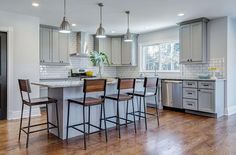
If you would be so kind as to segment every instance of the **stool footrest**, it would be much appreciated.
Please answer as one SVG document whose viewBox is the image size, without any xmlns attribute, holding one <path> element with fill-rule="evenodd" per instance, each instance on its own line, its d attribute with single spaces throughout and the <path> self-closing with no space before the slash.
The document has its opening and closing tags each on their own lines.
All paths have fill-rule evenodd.
<svg viewBox="0 0 236 155">
<path fill-rule="evenodd" d="M 118 125 L 120 124 L 116 122 L 109 119 L 118 118 L 117 116 L 109 116 L 111 117 L 106 117 L 106 121 L 107 121 L 114 124 Z M 130 124 L 134 122 L 135 121 L 130 120 L 125 118 L 119 117 L 121 121 L 122 120 L 127 121 L 127 124 Z M 124 123 L 119 125 L 123 126 L 121 125 L 126 125 L 126 123 Z M 101 119 L 104 120 L 104 118 Z"/>
<path fill-rule="evenodd" d="M 85 125 L 84 124 L 84 123 L 80 123 L 78 124 L 76 124 L 68 126 L 68 128 L 72 128 L 83 133 L 85 132 L 82 130 L 77 128 L 77 126 Z M 89 125 L 90 126 L 94 127 L 95 128 L 100 130 L 96 132 L 99 132 L 103 130 L 106 130 L 99 127 L 89 123 L 90 122 L 85 122 L 85 124 Z M 93 134 L 93 132 L 89 133 L 89 134 Z M 88 134 L 87 132 L 84 133 Z"/>
<path fill-rule="evenodd" d="M 51 129 L 58 128 L 58 127 L 50 122 L 47 123 L 46 121 L 46 123 L 42 123 L 29 126 L 25 127 L 23 127 L 19 130 L 21 130 L 27 134 L 32 133 L 43 131 L 49 129 Z M 49 124 L 53 126 L 54 127 L 45 128 L 37 130 L 31 131 L 29 133 L 26 131 L 24 130 L 26 129 L 35 127 L 39 126 L 46 125 Z"/>
</svg>

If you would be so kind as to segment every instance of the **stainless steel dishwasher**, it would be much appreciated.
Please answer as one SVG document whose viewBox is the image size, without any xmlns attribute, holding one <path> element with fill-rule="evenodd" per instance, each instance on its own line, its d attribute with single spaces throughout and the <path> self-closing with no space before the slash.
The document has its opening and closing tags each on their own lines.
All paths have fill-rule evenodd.
<svg viewBox="0 0 236 155">
<path fill-rule="evenodd" d="M 183 92 L 182 88 L 183 86 L 183 82 L 179 80 L 162 80 L 161 91 L 162 102 L 163 106 L 170 107 L 178 108 L 182 109 L 183 107 L 183 98 L 182 100 Z"/>
</svg>

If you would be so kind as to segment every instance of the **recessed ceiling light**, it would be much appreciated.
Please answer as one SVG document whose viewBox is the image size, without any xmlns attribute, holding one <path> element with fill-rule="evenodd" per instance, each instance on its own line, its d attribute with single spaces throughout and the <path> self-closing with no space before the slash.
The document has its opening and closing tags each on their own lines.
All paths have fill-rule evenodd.
<svg viewBox="0 0 236 155">
<path fill-rule="evenodd" d="M 77 25 L 74 23 L 70 24 L 74 27 Z"/>
<path fill-rule="evenodd" d="M 180 16 L 180 17 L 185 15 L 183 14 L 185 13 L 179 13 L 178 16 Z"/>
<path fill-rule="evenodd" d="M 112 29 L 111 33 L 115 33 L 114 29 L 113 31 Z"/>
<path fill-rule="evenodd" d="M 32 6 L 37 7 L 39 6 L 39 3 L 34 2 L 33 1 Z"/>
<path fill-rule="evenodd" d="M 148 26 L 146 26 L 145 29 L 150 29 L 150 27 Z"/>
</svg>

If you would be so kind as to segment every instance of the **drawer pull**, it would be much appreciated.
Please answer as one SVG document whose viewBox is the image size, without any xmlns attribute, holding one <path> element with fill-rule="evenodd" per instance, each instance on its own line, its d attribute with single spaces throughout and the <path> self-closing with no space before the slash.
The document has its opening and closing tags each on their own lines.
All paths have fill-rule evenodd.
<svg viewBox="0 0 236 155">
<path fill-rule="evenodd" d="M 192 106 L 193 104 L 188 103 L 187 105 Z"/>
<path fill-rule="evenodd" d="M 194 93 L 189 93 L 187 94 L 192 95 Z"/>
<path fill-rule="evenodd" d="M 189 83 L 187 84 L 190 86 L 193 84 Z"/>
<path fill-rule="evenodd" d="M 202 86 L 208 87 L 210 85 L 205 84 Z"/>
</svg>

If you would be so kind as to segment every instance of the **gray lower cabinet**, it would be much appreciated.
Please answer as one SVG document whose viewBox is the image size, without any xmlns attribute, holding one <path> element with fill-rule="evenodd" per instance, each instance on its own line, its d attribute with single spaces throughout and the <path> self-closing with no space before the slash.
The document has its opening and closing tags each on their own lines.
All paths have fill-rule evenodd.
<svg viewBox="0 0 236 155">
<path fill-rule="evenodd" d="M 224 95 L 224 80 L 206 81 L 190 81 L 184 80 L 183 83 L 183 108 L 187 110 L 192 110 L 196 112 L 202 112 L 215 115 L 219 117 L 224 115 L 224 104 L 225 100 Z"/>
<path fill-rule="evenodd" d="M 70 35 L 66 34 L 59 33 L 58 29 L 49 27 L 47 26 L 41 26 L 40 29 L 40 64 L 45 65 L 68 65 L 69 63 L 69 36 Z"/>
<path fill-rule="evenodd" d="M 212 113 L 215 113 L 215 90 L 199 89 L 198 92 L 198 110 L 200 111 Z"/>
</svg>

